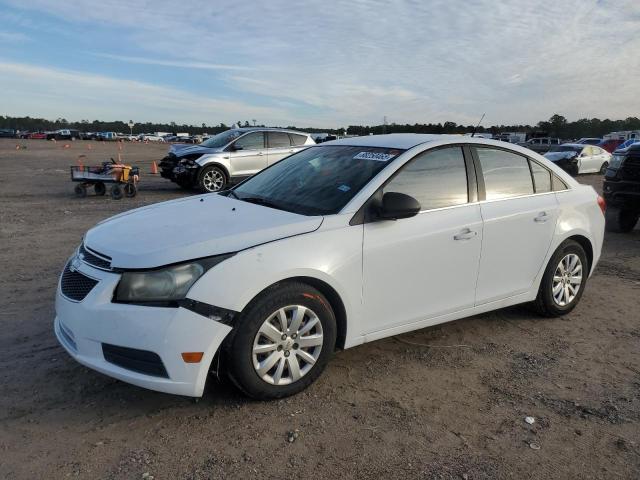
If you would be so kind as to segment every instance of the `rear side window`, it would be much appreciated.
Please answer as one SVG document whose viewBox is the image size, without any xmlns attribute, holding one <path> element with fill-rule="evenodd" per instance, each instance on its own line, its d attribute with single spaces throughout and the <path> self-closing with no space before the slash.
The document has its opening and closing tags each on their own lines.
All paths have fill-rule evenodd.
<svg viewBox="0 0 640 480">
<path fill-rule="evenodd" d="M 568 187 L 564 181 L 560 179 L 557 175 L 553 174 L 552 177 L 552 185 L 553 191 L 561 191 L 566 190 L 569 188 Z"/>
<path fill-rule="evenodd" d="M 536 163 L 537 162 L 530 161 L 531 171 L 533 178 L 534 184 L 534 188 L 536 193 L 546 193 L 552 191 L 551 178 L 551 172 L 545 168 Z"/>
<path fill-rule="evenodd" d="M 398 192 L 407 194 L 417 199 L 421 206 L 421 210 L 427 210 L 463 204 L 468 203 L 468 190 L 465 164 L 462 147 L 451 147 L 425 152 L 418 155 L 404 166 L 399 172 L 383 189 L 384 193 L 389 192 Z"/>
<path fill-rule="evenodd" d="M 263 132 L 252 132 L 238 139 L 234 144 L 235 147 L 239 147 L 245 150 L 256 150 L 264 148 L 264 137 Z"/>
<path fill-rule="evenodd" d="M 304 135 L 294 134 L 290 133 L 289 136 L 291 140 L 291 145 L 297 146 L 304 145 L 307 139 L 308 138 Z"/>
<path fill-rule="evenodd" d="M 476 149 L 483 173 L 487 200 L 494 200 L 532 194 L 534 193 L 532 179 L 527 158 L 520 155 L 501 150 L 486 148 L 478 148 Z"/>
<path fill-rule="evenodd" d="M 285 132 L 267 132 L 268 144 L 269 148 L 287 148 L 291 146 L 289 135 Z"/>
</svg>

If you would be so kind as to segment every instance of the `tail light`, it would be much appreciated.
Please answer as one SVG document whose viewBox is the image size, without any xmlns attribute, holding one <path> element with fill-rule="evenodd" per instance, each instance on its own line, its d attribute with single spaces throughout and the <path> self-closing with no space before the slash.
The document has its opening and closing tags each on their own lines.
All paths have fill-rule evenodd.
<svg viewBox="0 0 640 480">
<path fill-rule="evenodd" d="M 597 200 L 598 205 L 600 208 L 604 216 L 606 208 L 606 204 L 605 200 L 602 196 L 598 195 Z"/>
</svg>

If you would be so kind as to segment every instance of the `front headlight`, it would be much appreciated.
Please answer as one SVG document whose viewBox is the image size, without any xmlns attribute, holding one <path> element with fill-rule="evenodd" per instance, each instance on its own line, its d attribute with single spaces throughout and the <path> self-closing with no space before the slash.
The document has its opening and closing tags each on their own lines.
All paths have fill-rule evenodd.
<svg viewBox="0 0 640 480">
<path fill-rule="evenodd" d="M 128 271 L 124 272 L 116 289 L 114 300 L 118 302 L 131 303 L 158 303 L 175 302 L 184 299 L 192 285 L 208 270 L 233 255 L 227 254 L 208 258 L 148 271 Z"/>
<path fill-rule="evenodd" d="M 621 165 L 624 158 L 624 155 L 613 155 L 610 160 L 609 167 L 609 168 L 616 169 L 620 168 Z"/>
</svg>

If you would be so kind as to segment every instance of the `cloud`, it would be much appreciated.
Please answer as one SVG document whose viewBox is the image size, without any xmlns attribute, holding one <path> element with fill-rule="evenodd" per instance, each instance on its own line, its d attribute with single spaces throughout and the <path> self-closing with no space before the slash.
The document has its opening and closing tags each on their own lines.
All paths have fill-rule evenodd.
<svg viewBox="0 0 640 480">
<path fill-rule="evenodd" d="M 258 107 L 239 101 L 232 101 L 201 96 L 175 89 L 141 82 L 73 71 L 0 61 L 0 89 L 4 97 L 2 106 L 4 114 L 19 115 L 27 114 L 78 119 L 115 119 L 132 118 L 141 121 L 174 121 L 181 123 L 198 124 L 204 122 L 211 125 L 221 122 L 230 123 L 240 118 L 272 118 L 284 120 L 288 117 L 282 109 Z"/>
<path fill-rule="evenodd" d="M 22 33 L 18 32 L 14 32 L 0 31 L 0 42 L 5 42 L 9 43 L 18 42 L 22 43 L 31 40 L 28 36 Z"/>
<path fill-rule="evenodd" d="M 639 113 L 640 100 L 634 80 L 640 76 L 640 3 L 636 0 L 556 0 L 496 2 L 492 0 L 459 1 L 375 0 L 337 0 L 329 6 L 321 0 L 252 2 L 182 0 L 178 11 L 171 0 L 142 1 L 104 0 L 100 2 L 41 0 L 9 0 L 16 10 L 45 12 L 71 27 L 83 28 L 97 25 L 118 35 L 132 50 L 118 56 L 107 42 L 101 48 L 110 59 L 180 68 L 215 70 L 215 86 L 225 86 L 225 97 L 238 98 L 241 104 L 271 105 L 281 118 L 259 117 L 260 121 L 332 126 L 359 123 L 381 123 L 383 116 L 400 123 L 454 121 L 473 124 L 486 111 L 486 124 L 532 123 L 558 112 L 570 118 L 592 116 L 621 118 Z M 214 88 L 204 79 L 198 79 L 202 92 Z"/>
<path fill-rule="evenodd" d="M 245 71 L 252 70 L 252 68 L 244 66 L 217 64 L 203 62 L 189 61 L 182 61 L 162 59 L 129 56 L 101 53 L 92 53 L 96 56 L 123 62 L 170 67 L 210 70 L 228 70 Z"/>
</svg>

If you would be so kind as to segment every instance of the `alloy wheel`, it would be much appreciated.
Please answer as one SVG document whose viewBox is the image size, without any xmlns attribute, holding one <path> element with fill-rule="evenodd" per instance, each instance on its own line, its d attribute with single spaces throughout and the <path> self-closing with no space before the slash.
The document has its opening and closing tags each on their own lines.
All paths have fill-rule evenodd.
<svg viewBox="0 0 640 480">
<path fill-rule="evenodd" d="M 552 295 L 556 304 L 562 307 L 569 305 L 576 297 L 581 287 L 583 276 L 582 264 L 578 255 L 572 253 L 563 257 L 560 261 L 555 271 L 552 284 Z"/>
<path fill-rule="evenodd" d="M 206 190 L 210 192 L 216 192 L 222 189 L 224 185 L 225 181 L 224 175 L 218 170 L 211 170 L 204 173 L 203 179 L 203 185 Z"/>
<path fill-rule="evenodd" d="M 273 313 L 264 321 L 254 339 L 252 354 L 253 365 L 256 372 L 263 381 L 275 385 L 286 385 L 296 382 L 311 370 L 318 359 L 322 350 L 323 340 L 323 333 L 322 324 L 317 314 L 307 307 L 300 305 L 293 305 L 284 307 Z"/>
</svg>

